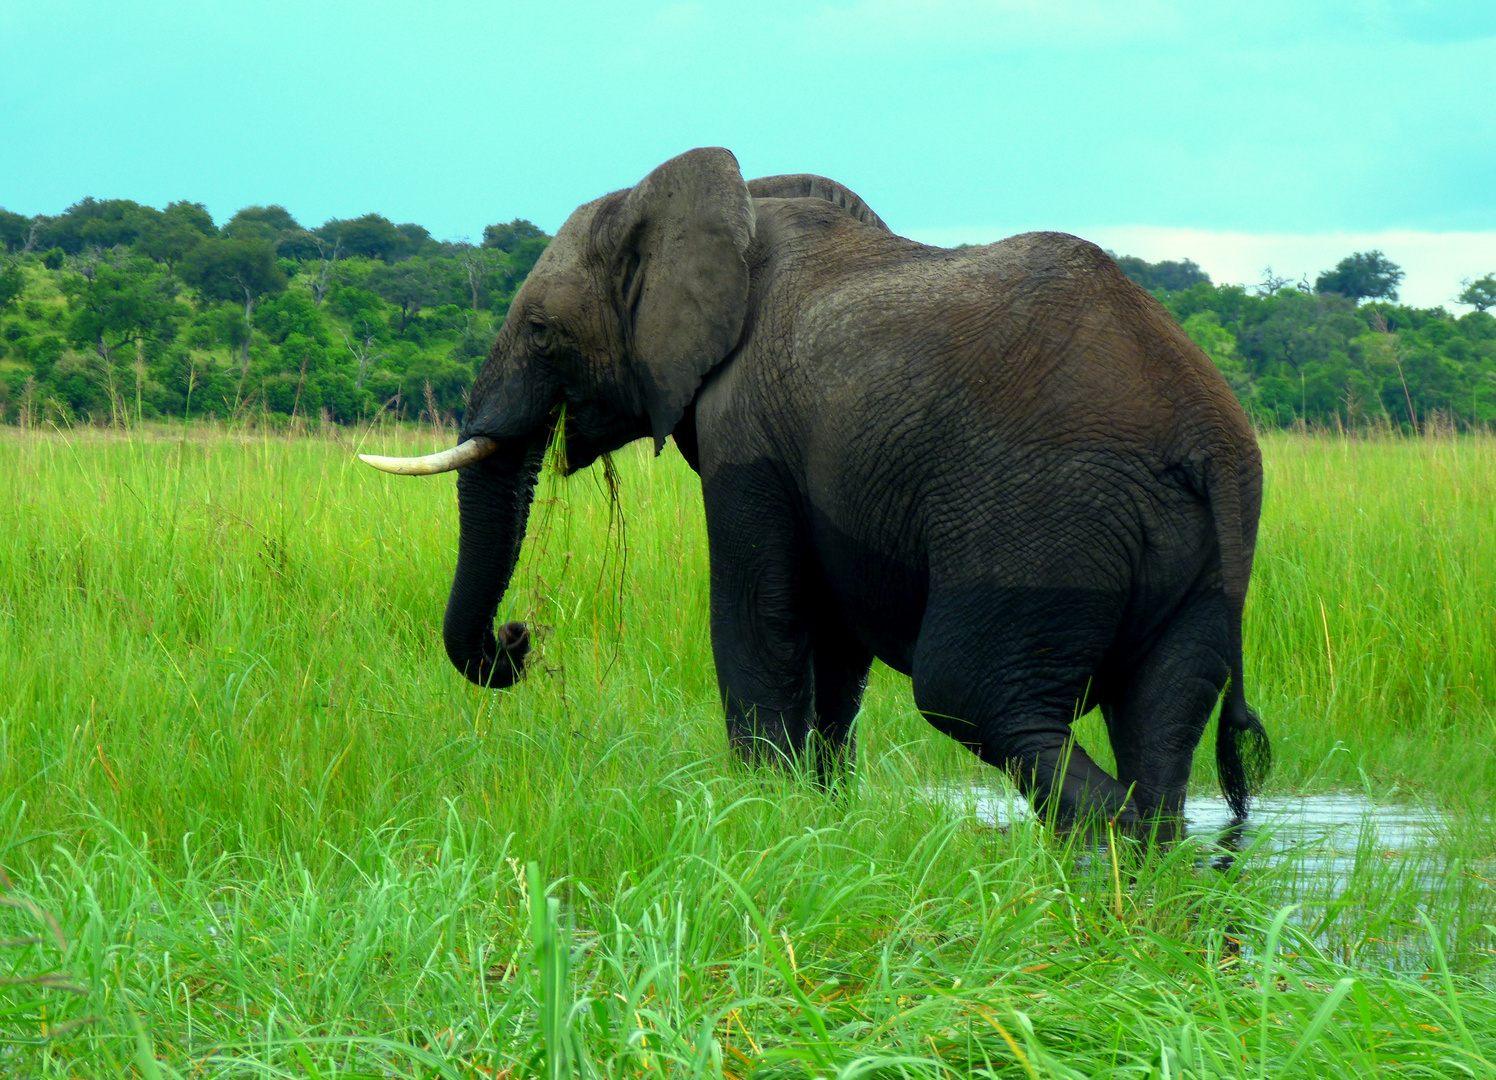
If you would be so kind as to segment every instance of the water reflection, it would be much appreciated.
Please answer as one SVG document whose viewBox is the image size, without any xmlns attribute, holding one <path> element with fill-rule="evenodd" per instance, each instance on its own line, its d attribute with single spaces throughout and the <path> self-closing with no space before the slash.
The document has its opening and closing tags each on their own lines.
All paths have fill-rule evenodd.
<svg viewBox="0 0 1496 1080">
<path fill-rule="evenodd" d="M 1359 860 L 1373 854 L 1386 858 L 1425 853 L 1436 843 L 1441 816 L 1429 808 L 1405 804 L 1379 804 L 1361 794 L 1333 793 L 1315 795 L 1256 798 L 1246 824 L 1235 823 L 1225 799 L 1192 796 L 1186 804 L 1186 835 L 1204 842 L 1206 850 L 1215 852 L 1211 863 L 1221 869 L 1230 865 L 1233 853 L 1251 848 L 1275 862 L 1289 861 L 1336 893 L 1346 885 Z M 975 787 L 934 793 L 940 800 L 967 811 L 986 824 L 1000 828 L 1034 817 L 1026 801 L 1011 789 Z"/>
<path fill-rule="evenodd" d="M 1496 884 L 1496 871 L 1485 843 L 1471 850 L 1456 839 L 1449 820 L 1431 807 L 1399 803 L 1379 803 L 1361 794 L 1333 793 L 1302 796 L 1279 796 L 1254 800 L 1249 821 L 1235 826 L 1225 800 L 1204 796 L 1187 802 L 1185 834 L 1195 850 L 1195 865 L 1249 874 L 1273 892 L 1275 904 L 1296 904 L 1293 921 L 1316 946 L 1349 962 L 1352 958 L 1401 968 L 1426 970 L 1431 961 L 1423 915 L 1445 924 L 1439 937 L 1445 955 L 1485 956 L 1488 950 L 1478 931 L 1488 917 L 1490 897 L 1473 895 Z M 932 798 L 1001 829 L 1034 816 L 1024 799 L 1010 788 L 979 786 L 931 790 Z M 1103 836 L 1075 859 L 1077 871 L 1111 871 Z"/>
<path fill-rule="evenodd" d="M 1346 888 L 1359 860 L 1371 855 L 1389 858 L 1424 852 L 1434 844 L 1441 817 L 1429 808 L 1399 804 L 1379 804 L 1360 794 L 1332 793 L 1319 795 L 1278 797 L 1255 800 L 1249 820 L 1243 825 L 1234 825 L 1226 802 L 1217 798 L 1194 799 L 1187 804 L 1188 833 L 1206 838 L 1218 837 L 1223 847 L 1245 850 L 1261 837 L 1257 850 L 1270 855 L 1303 857 L 1305 870 L 1337 893 Z"/>
<path fill-rule="evenodd" d="M 1379 804 L 1361 794 L 1333 793 L 1314 795 L 1254 798 L 1244 834 L 1248 839 L 1261 830 L 1276 838 L 1268 847 L 1280 850 L 1293 839 L 1342 842 L 1347 834 L 1355 840 L 1368 827 L 1378 844 L 1393 850 L 1431 841 L 1440 818 L 1434 810 L 1405 804 Z M 1011 789 L 978 787 L 931 792 L 940 800 L 969 810 L 986 824 L 1001 827 L 1019 820 L 1031 820 L 1033 815 L 1026 801 Z M 1191 796 L 1186 806 L 1187 832 L 1191 835 L 1221 835 L 1233 829 L 1232 813 L 1224 799 Z"/>
</svg>

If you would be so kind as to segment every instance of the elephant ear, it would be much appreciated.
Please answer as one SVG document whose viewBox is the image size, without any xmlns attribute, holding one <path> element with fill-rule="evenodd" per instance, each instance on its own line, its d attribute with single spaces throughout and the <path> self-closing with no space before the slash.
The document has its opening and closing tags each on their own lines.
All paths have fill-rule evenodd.
<svg viewBox="0 0 1496 1080">
<path fill-rule="evenodd" d="M 859 221 L 886 232 L 892 232 L 884 221 L 854 192 L 833 180 L 813 174 L 790 174 L 757 178 L 748 182 L 749 193 L 756 198 L 817 198 L 837 206 Z"/>
<path fill-rule="evenodd" d="M 661 165 L 629 192 L 620 211 L 621 233 L 615 276 L 620 312 L 629 331 L 631 357 L 658 452 L 696 394 L 703 377 L 731 351 L 738 342 L 747 312 L 749 273 L 745 257 L 755 229 L 753 203 L 734 156 L 722 147 L 692 150 Z"/>
</svg>

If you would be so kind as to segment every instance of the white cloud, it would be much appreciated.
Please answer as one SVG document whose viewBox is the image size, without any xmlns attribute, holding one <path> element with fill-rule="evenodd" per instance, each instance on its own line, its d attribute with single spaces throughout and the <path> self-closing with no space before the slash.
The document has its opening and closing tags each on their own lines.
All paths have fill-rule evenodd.
<svg viewBox="0 0 1496 1080">
<path fill-rule="evenodd" d="M 1079 235 L 1117 253 L 1134 255 L 1150 261 L 1192 258 L 1218 283 L 1236 283 L 1250 286 L 1262 281 L 1265 267 L 1271 266 L 1276 275 L 1296 281 L 1305 276 L 1311 284 L 1317 275 L 1354 251 L 1380 250 L 1407 273 L 1399 294 L 1404 303 L 1426 307 L 1442 305 L 1456 311 L 1469 310 L 1452 303 L 1462 280 L 1496 272 L 1496 232 L 1428 232 L 1409 230 L 1305 235 L 1291 234 L 1257 234 L 1168 227 L 1127 225 L 1073 229 Z M 987 243 L 1022 229 L 984 228 L 917 230 L 908 234 L 920 242 L 949 246 L 961 243 Z"/>
</svg>

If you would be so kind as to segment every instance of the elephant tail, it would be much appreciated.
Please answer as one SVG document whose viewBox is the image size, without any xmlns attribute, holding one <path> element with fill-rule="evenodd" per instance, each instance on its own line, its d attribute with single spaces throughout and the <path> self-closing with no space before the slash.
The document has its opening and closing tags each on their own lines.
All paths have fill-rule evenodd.
<svg viewBox="0 0 1496 1080">
<path fill-rule="evenodd" d="M 1223 585 L 1227 607 L 1229 680 L 1217 725 L 1216 758 L 1219 781 L 1230 808 L 1238 820 L 1246 818 L 1250 798 L 1260 790 L 1271 768 L 1271 743 L 1262 722 L 1247 702 L 1243 672 L 1242 622 L 1245 598 L 1251 565 L 1251 541 L 1248 530 L 1255 536 L 1255 516 L 1247 523 L 1243 509 L 1242 474 L 1234 454 L 1224 460 L 1215 456 L 1208 469 L 1209 497 L 1217 532 Z"/>
</svg>

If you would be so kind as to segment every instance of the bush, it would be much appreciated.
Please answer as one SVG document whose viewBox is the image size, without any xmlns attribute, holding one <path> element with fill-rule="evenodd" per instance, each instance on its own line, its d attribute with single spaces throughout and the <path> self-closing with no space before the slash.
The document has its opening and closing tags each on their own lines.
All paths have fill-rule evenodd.
<svg viewBox="0 0 1496 1080">
<path fill-rule="evenodd" d="M 317 415 L 323 403 L 321 384 L 314 378 L 303 379 L 298 375 L 287 372 L 269 377 L 262 382 L 262 391 L 267 409 L 274 412 L 289 415 Z"/>
<path fill-rule="evenodd" d="M 282 293 L 268 297 L 259 303 L 254 316 L 255 328 L 264 333 L 269 340 L 275 343 L 283 343 L 290 335 L 299 335 L 326 346 L 330 340 L 327 326 L 322 314 L 309 295 L 300 289 L 289 289 Z"/>
<path fill-rule="evenodd" d="M 352 423 L 373 412 L 376 406 L 367 390 L 356 387 L 352 378 L 343 372 L 327 372 L 318 376 L 317 381 L 320 394 L 321 407 L 326 408 L 334 420 L 340 423 Z"/>
</svg>

